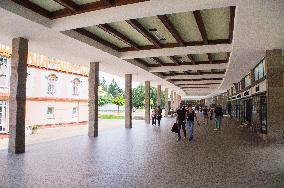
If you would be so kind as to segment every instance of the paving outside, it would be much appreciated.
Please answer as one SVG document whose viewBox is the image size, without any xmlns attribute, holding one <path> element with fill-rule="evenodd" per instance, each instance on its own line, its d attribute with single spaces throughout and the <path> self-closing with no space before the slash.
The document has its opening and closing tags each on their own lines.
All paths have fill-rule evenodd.
<svg viewBox="0 0 284 188">
<path fill-rule="evenodd" d="M 62 127 L 62 132 L 69 137 L 58 137 L 54 140 L 37 143 L 31 143 L 26 146 L 26 153 L 19 155 L 8 155 L 6 149 L 0 149 L 0 177 L 1 187 L 111 187 L 284 187 L 284 145 L 266 143 L 256 138 L 254 134 L 249 133 L 248 129 L 237 128 L 233 121 L 224 119 L 221 131 L 213 131 L 213 121 L 208 125 L 196 125 L 193 143 L 183 139 L 180 143 L 176 141 L 177 135 L 170 131 L 174 118 L 163 119 L 161 127 L 145 125 L 143 121 L 134 121 L 132 129 L 126 129 L 120 125 L 120 121 L 112 120 L 117 127 L 101 131 L 98 138 L 88 138 L 85 128 L 79 131 L 79 127 L 70 128 L 70 132 Z"/>
</svg>

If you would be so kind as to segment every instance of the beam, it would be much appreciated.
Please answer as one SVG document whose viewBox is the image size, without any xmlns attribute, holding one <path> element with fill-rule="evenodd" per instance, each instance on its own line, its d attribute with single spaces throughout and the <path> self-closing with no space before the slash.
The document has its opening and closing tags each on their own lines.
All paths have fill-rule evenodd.
<svg viewBox="0 0 284 188">
<path fill-rule="evenodd" d="M 111 43 L 97 36 L 91 32 L 88 31 L 82 28 L 77 28 L 79 29 L 74 29 L 74 31 L 78 32 L 78 33 L 87 37 L 106 46 L 110 48 L 118 51 L 119 49 L 120 48 Z"/>
<path fill-rule="evenodd" d="M 138 50 L 141 48 L 135 43 L 135 42 L 131 40 L 121 33 L 110 26 L 111 25 L 106 24 L 102 24 L 97 26 L 98 27 L 108 33 L 115 37 L 121 41 L 133 47 Z"/>
<path fill-rule="evenodd" d="M 178 85 L 193 84 L 212 84 L 210 83 L 215 84 L 220 84 L 222 83 L 221 79 L 220 81 L 216 80 L 194 80 L 192 81 L 173 81 L 174 84 Z"/>
<path fill-rule="evenodd" d="M 79 10 L 79 5 L 74 2 L 70 0 L 53 0 L 63 6 L 72 12 L 75 13 Z"/>
<path fill-rule="evenodd" d="M 169 56 L 169 58 L 175 63 L 173 64 L 180 65 L 180 62 L 173 56 Z"/>
<path fill-rule="evenodd" d="M 175 56 L 189 54 L 197 54 L 212 53 L 225 52 L 229 52 L 233 49 L 231 44 L 217 44 L 215 45 L 211 45 L 191 46 L 180 47 L 168 48 L 155 49 L 147 50 L 131 51 L 125 52 L 121 52 L 120 54 L 120 58 L 125 59 L 142 58 L 151 57 L 170 56 Z"/>
<path fill-rule="evenodd" d="M 162 48 L 162 44 L 148 32 L 138 21 L 134 19 L 129 19 L 131 20 L 127 20 L 125 21 L 141 34 L 146 38 L 158 48 Z"/>
<path fill-rule="evenodd" d="M 52 13 L 34 3 L 28 0 L 11 0 L 14 2 L 20 5 L 37 13 L 45 17 L 50 18 L 51 14 Z"/>
<path fill-rule="evenodd" d="M 187 84 L 175 84 L 179 86 L 179 87 L 190 86 L 196 86 L 209 85 L 220 85 L 220 83 L 195 83 L 191 84 L 189 83 Z"/>
<path fill-rule="evenodd" d="M 225 62 L 223 61 L 219 63 L 208 64 L 210 63 L 205 64 L 193 65 L 189 65 L 171 66 L 153 67 L 148 70 L 151 72 L 162 72 L 177 71 L 194 70 L 201 70 L 218 69 L 226 69 L 228 66 L 229 65 Z"/>
<path fill-rule="evenodd" d="M 171 22 L 166 15 L 158 15 L 158 17 L 160 20 L 172 35 L 175 39 L 177 42 L 179 46 L 185 46 L 183 39 L 181 37 L 178 32 L 175 28 L 173 24 Z"/>
<path fill-rule="evenodd" d="M 165 63 L 161 61 L 158 57 L 152 57 L 151 59 L 160 65 L 163 66 L 165 65 Z"/>
<path fill-rule="evenodd" d="M 197 64 L 196 63 L 192 55 L 190 54 L 188 54 L 187 57 L 189 58 L 193 65 Z"/>
<path fill-rule="evenodd" d="M 230 17 L 229 32 L 229 37 L 230 43 L 232 43 L 233 37 L 234 24 L 235 14 L 235 8 L 236 8 L 235 6 L 231 6 L 230 9 Z"/>
<path fill-rule="evenodd" d="M 87 12 L 95 11 L 99 10 L 106 9 L 113 7 L 121 6 L 131 4 L 143 2 L 148 1 L 150 0 L 110 0 L 109 0 L 101 0 L 103 1 L 98 1 L 90 3 L 82 4 L 83 5 L 78 5 L 77 11 L 75 12 L 70 12 L 70 10 L 71 9 L 67 8 L 52 12 L 51 18 L 54 19 L 60 18 L 77 14 L 79 14 Z M 95 23 L 94 25 L 96 25 Z"/>
<path fill-rule="evenodd" d="M 202 17 L 200 10 L 195 10 L 197 11 L 193 11 L 194 16 L 200 32 L 203 40 L 203 42 L 206 46 L 208 43 L 208 39 L 204 23 Z"/>
<path fill-rule="evenodd" d="M 202 75 L 183 75 L 169 76 L 165 76 L 165 79 L 195 79 L 210 78 L 224 78 L 224 74 L 204 74 Z"/>
</svg>

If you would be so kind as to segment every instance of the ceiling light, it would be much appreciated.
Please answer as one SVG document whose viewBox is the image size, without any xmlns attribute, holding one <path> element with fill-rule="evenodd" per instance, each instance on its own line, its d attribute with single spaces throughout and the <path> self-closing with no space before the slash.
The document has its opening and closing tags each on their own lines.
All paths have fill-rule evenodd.
<svg viewBox="0 0 284 188">
<path fill-rule="evenodd" d="M 153 29 L 149 29 L 149 33 L 150 31 L 154 36 L 154 37 L 160 41 L 164 41 L 167 39 L 163 37 L 162 37 L 160 33 L 158 32 L 156 28 L 151 28 Z"/>
</svg>

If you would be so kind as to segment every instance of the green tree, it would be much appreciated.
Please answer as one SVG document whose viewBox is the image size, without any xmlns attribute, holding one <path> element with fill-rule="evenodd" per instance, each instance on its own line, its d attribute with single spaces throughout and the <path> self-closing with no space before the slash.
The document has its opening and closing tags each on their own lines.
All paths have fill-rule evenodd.
<svg viewBox="0 0 284 188">
<path fill-rule="evenodd" d="M 145 101 L 144 92 L 144 87 L 143 85 L 139 85 L 139 86 L 133 89 L 132 92 L 132 101 L 133 107 L 138 108 L 136 109 L 143 108 L 145 106 L 144 99 Z"/>
<path fill-rule="evenodd" d="M 108 95 L 103 96 L 99 96 L 98 101 L 98 105 L 101 106 L 105 105 L 106 104 L 112 103 L 113 97 L 112 96 L 108 94 Z"/>
<path fill-rule="evenodd" d="M 108 88 L 108 93 L 110 94 L 115 98 L 121 95 L 123 95 L 123 91 L 114 80 L 114 78 Z"/>
<path fill-rule="evenodd" d="M 102 90 L 106 92 L 108 92 L 108 86 L 105 79 L 104 78 L 103 76 L 101 81 L 100 79 L 100 85 L 102 86 Z"/>
<path fill-rule="evenodd" d="M 112 101 L 112 103 L 118 106 L 118 113 L 119 111 L 119 107 L 124 105 L 125 101 L 124 97 L 122 95 L 115 97 Z"/>
</svg>

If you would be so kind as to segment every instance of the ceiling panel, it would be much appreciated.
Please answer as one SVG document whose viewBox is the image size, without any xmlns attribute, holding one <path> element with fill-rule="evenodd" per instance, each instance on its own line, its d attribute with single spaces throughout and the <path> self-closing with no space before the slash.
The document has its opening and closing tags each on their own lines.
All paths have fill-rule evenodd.
<svg viewBox="0 0 284 188">
<path fill-rule="evenodd" d="M 71 0 L 77 4 L 79 4 L 79 5 L 91 3 L 101 1 L 99 0 Z"/>
<path fill-rule="evenodd" d="M 29 0 L 29 1 L 34 3 L 43 8 L 49 11 L 50 12 L 52 12 L 66 8 L 52 0 Z"/>
<path fill-rule="evenodd" d="M 99 37 L 119 47 L 120 48 L 130 47 L 130 46 L 121 41 L 112 35 L 99 28 L 96 26 L 93 26 L 85 28 L 86 30 L 91 32 L 98 36 Z"/>
<path fill-rule="evenodd" d="M 226 60 L 227 58 L 227 53 L 225 52 L 222 52 L 218 53 L 211 53 L 211 55 L 212 59 L 216 61 L 217 60 Z"/>
<path fill-rule="evenodd" d="M 177 30 L 180 35 L 185 42 L 196 41 L 202 41 L 202 38 L 197 25 L 196 21 L 192 12 L 186 12 L 184 13 L 180 13 L 167 15 L 167 16 Z"/>
<path fill-rule="evenodd" d="M 224 8 L 212 9 L 202 10 L 201 13 L 205 27 L 207 34 L 209 40 L 224 39 L 228 39 L 229 37 L 229 33 L 230 13 L 230 8 L 226 7 L 228 8 Z"/>
<path fill-rule="evenodd" d="M 125 21 L 121 21 L 123 22 L 118 22 L 110 23 L 109 25 L 127 37 L 136 43 L 140 46 L 153 45 L 152 43 L 136 30 L 132 27 Z"/>
<path fill-rule="evenodd" d="M 152 17 L 150 17 L 137 19 L 140 24 L 147 30 L 149 31 L 149 29 L 157 29 L 157 31 L 161 38 L 165 38 L 167 40 L 160 40 L 159 42 L 163 44 L 170 43 L 176 43 L 176 41 L 175 39 L 163 24 L 158 18 L 159 17 L 154 16 Z M 156 38 L 152 31 L 151 33 L 150 31 L 151 35 L 152 35 Z"/>
<path fill-rule="evenodd" d="M 209 61 L 208 58 L 207 54 L 192 54 L 192 56 L 194 59 L 194 60 L 198 62 L 199 61 Z"/>
<path fill-rule="evenodd" d="M 163 56 L 158 58 L 164 63 L 173 64 L 174 63 L 169 57 Z"/>
</svg>

